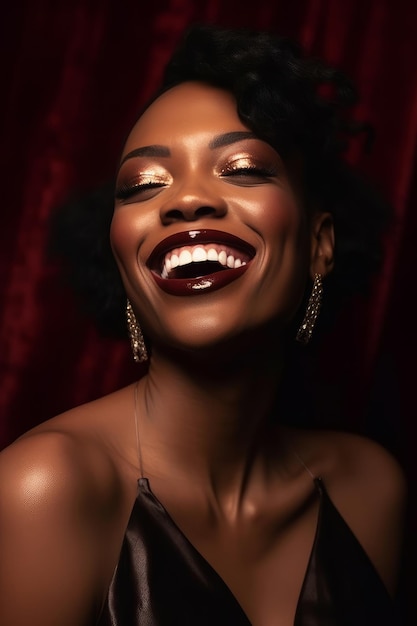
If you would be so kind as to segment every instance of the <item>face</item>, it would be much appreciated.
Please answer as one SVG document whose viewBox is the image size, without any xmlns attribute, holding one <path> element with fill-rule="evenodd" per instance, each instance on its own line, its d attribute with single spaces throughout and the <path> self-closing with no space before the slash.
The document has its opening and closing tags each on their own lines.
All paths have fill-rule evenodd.
<svg viewBox="0 0 417 626">
<path fill-rule="evenodd" d="M 229 92 L 200 83 L 183 83 L 160 96 L 144 113 L 132 130 L 125 146 L 117 179 L 115 210 L 111 228 L 111 242 L 128 296 L 141 323 L 152 340 L 189 350 L 216 345 L 260 328 L 274 320 L 279 327 L 285 326 L 299 305 L 308 275 L 311 251 L 311 235 L 306 214 L 279 154 L 269 145 L 256 137 L 239 119 L 234 98 Z"/>
</svg>

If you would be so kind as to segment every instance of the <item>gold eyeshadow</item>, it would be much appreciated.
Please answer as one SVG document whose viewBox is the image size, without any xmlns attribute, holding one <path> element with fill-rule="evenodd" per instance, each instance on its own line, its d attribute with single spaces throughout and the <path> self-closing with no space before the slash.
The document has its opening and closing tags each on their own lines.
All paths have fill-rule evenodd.
<svg viewBox="0 0 417 626">
<path fill-rule="evenodd" d="M 217 173 L 221 176 L 228 176 L 234 174 L 246 173 L 249 174 L 258 174 L 262 176 L 269 177 L 277 176 L 279 173 L 279 162 L 270 158 L 257 158 L 252 155 L 242 154 L 240 155 L 236 155 L 228 159 L 225 164 L 220 166 Z"/>
<path fill-rule="evenodd" d="M 167 184 L 172 181 L 172 176 L 167 172 L 165 168 L 157 167 L 148 167 L 140 170 L 136 174 L 127 177 L 126 176 L 127 180 L 125 179 L 126 184 L 144 185 L 156 183 Z M 126 177 L 122 174 L 118 177 L 122 180 Z"/>
<path fill-rule="evenodd" d="M 240 169 L 248 169 L 253 168 L 258 166 L 258 162 L 251 157 L 247 156 L 240 156 L 234 158 L 226 163 L 226 165 L 221 168 L 220 172 L 221 174 Z"/>
<path fill-rule="evenodd" d="M 131 181 L 138 185 L 146 185 L 158 183 L 159 184 L 168 184 L 172 181 L 172 176 L 168 175 L 162 175 L 154 173 L 150 173 L 141 173 Z"/>
</svg>

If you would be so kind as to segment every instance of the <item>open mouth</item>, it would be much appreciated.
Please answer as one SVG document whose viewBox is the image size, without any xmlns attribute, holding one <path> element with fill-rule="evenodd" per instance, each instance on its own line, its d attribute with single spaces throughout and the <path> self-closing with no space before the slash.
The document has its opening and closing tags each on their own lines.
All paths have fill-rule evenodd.
<svg viewBox="0 0 417 626">
<path fill-rule="evenodd" d="M 189 231 L 170 236 L 161 242 L 155 249 L 149 258 L 148 265 L 152 271 L 157 284 L 170 293 L 178 295 L 200 292 L 209 289 L 217 289 L 233 281 L 245 272 L 248 265 L 255 255 L 255 249 L 250 244 L 231 234 L 213 230 L 202 230 L 198 231 Z"/>
<path fill-rule="evenodd" d="M 180 248 L 176 248 L 166 253 L 161 263 L 162 268 L 161 273 L 162 278 L 174 279 L 187 278 L 198 278 L 206 275 L 239 267 L 246 264 L 250 259 L 249 255 L 239 250 L 223 245 L 211 242 L 207 244 L 199 244 L 192 246 L 184 246 Z"/>
</svg>

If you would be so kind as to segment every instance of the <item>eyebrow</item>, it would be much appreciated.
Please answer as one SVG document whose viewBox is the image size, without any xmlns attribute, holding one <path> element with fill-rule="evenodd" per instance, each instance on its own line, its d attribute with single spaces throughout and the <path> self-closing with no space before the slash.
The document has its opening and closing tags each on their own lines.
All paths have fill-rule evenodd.
<svg viewBox="0 0 417 626">
<path fill-rule="evenodd" d="M 137 148 L 126 154 L 121 161 L 120 166 L 127 160 L 136 157 L 148 156 L 149 157 L 169 157 L 171 153 L 168 147 L 161 145 L 150 145 Z"/>
<path fill-rule="evenodd" d="M 209 149 L 215 149 L 241 141 L 245 139 L 257 139 L 256 135 L 252 132 L 246 131 L 233 131 L 218 136 L 213 139 L 209 144 Z"/>
<path fill-rule="evenodd" d="M 222 147 L 247 139 L 256 139 L 257 137 L 254 133 L 247 131 L 233 131 L 217 136 L 209 142 L 209 149 L 216 149 Z M 120 166 L 127 160 L 136 157 L 169 157 L 171 153 L 168 147 L 161 145 L 150 145 L 137 148 L 126 154 L 121 161 Z"/>
</svg>

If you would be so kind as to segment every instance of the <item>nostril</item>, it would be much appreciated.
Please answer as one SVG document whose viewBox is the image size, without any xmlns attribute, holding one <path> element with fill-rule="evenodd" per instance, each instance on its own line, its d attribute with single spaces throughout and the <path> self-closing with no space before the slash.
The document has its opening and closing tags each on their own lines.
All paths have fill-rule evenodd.
<svg viewBox="0 0 417 626">
<path fill-rule="evenodd" d="M 196 217 L 203 217 L 205 216 L 214 214 L 216 212 L 215 208 L 208 206 L 203 206 L 198 208 L 195 212 Z"/>
<path fill-rule="evenodd" d="M 165 215 L 165 219 L 177 221 L 185 219 L 184 218 L 182 211 L 176 209 L 172 209 L 168 211 L 167 211 Z"/>
<path fill-rule="evenodd" d="M 208 205 L 206 206 L 201 206 L 196 209 L 195 208 L 179 209 L 171 209 L 165 212 L 163 219 L 169 221 L 181 221 L 185 220 L 190 221 L 194 221 L 203 217 L 212 215 L 216 214 L 216 209 Z"/>
</svg>

